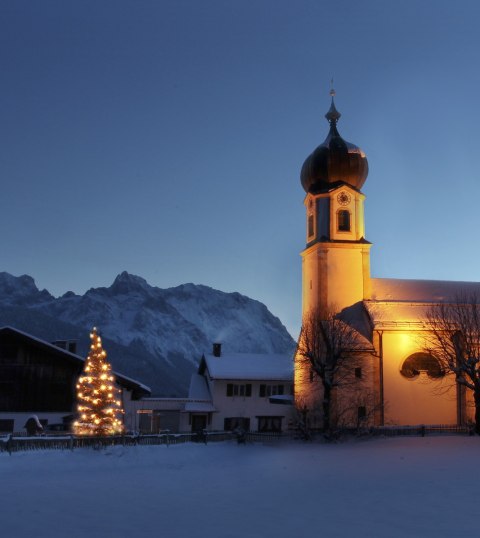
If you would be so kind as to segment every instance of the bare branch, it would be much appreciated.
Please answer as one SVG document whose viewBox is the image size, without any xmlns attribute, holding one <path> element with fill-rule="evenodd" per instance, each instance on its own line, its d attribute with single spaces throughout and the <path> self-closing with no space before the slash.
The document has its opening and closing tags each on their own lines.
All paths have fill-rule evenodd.
<svg viewBox="0 0 480 538">
<path fill-rule="evenodd" d="M 480 434 L 480 296 L 475 293 L 469 295 L 465 293 L 456 296 L 454 302 L 435 304 L 427 311 L 425 322 L 428 329 L 425 338 L 425 346 L 428 352 L 437 359 L 446 375 L 454 378 L 457 384 L 465 387 L 473 392 L 476 410 L 475 414 L 476 432 Z"/>
</svg>

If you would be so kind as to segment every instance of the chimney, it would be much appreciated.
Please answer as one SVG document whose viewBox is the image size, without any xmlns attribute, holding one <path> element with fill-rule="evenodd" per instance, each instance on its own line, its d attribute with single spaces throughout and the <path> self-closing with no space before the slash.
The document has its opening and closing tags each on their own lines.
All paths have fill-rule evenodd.
<svg viewBox="0 0 480 538">
<path fill-rule="evenodd" d="M 221 355 L 221 343 L 213 343 L 213 356 L 218 357 L 222 356 Z"/>
</svg>

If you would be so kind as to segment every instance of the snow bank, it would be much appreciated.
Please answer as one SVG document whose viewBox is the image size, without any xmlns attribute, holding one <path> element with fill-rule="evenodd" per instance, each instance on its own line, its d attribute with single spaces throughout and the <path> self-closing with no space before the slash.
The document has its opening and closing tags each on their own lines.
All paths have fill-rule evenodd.
<svg viewBox="0 0 480 538">
<path fill-rule="evenodd" d="M 480 437 L 429 437 L 358 441 L 337 445 L 303 444 L 239 445 L 232 443 L 123 448 L 117 447 L 101 451 L 92 450 L 28 452 L 12 454 L 0 453 L 2 535 L 23 538 L 127 537 L 147 535 L 172 538 L 194 537 L 225 538 L 282 538 L 318 536 L 333 537 L 446 537 L 479 534 L 476 515 L 478 511 L 477 491 L 480 475 L 477 459 L 480 448 Z"/>
</svg>

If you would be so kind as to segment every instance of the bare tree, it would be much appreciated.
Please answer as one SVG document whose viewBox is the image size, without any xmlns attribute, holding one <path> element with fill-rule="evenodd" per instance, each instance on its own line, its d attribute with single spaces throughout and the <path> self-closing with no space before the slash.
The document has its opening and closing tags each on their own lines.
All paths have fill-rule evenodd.
<svg viewBox="0 0 480 538">
<path fill-rule="evenodd" d="M 332 421 L 334 417 L 332 405 L 337 389 L 341 388 L 343 396 L 349 390 L 358 391 L 359 379 L 354 373 L 366 365 L 361 352 L 369 351 L 367 342 L 355 329 L 340 319 L 333 309 L 327 310 L 316 308 L 307 313 L 304 317 L 296 355 L 297 364 L 304 372 L 308 371 L 320 381 L 321 389 L 320 394 L 321 402 L 322 427 L 325 434 L 330 434 L 334 425 Z"/>
<path fill-rule="evenodd" d="M 464 294 L 456 296 L 454 302 L 437 304 L 431 307 L 426 314 L 426 347 L 429 353 L 438 360 L 446 377 L 453 378 L 458 385 L 472 391 L 475 408 L 475 432 L 480 435 L 480 294 L 473 293 L 469 295 Z"/>
</svg>

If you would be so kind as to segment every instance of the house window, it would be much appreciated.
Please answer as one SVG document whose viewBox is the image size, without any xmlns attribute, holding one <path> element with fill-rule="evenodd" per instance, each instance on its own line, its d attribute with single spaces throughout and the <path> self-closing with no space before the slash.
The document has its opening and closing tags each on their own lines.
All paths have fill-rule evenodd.
<svg viewBox="0 0 480 538">
<path fill-rule="evenodd" d="M 243 430 L 248 431 L 250 430 L 250 418 L 237 417 L 224 418 L 224 430 L 227 431 Z"/>
<path fill-rule="evenodd" d="M 358 420 L 364 420 L 366 417 L 366 407 L 364 406 L 359 406 L 357 412 Z"/>
<path fill-rule="evenodd" d="M 226 396 L 231 397 L 238 396 L 243 397 L 250 397 L 251 393 L 252 385 L 250 384 L 233 384 L 229 383 L 227 386 Z"/>
<path fill-rule="evenodd" d="M 356 369 L 355 367 L 355 377 L 359 379 L 363 378 L 362 377 L 362 369 L 361 367 L 357 367 Z"/>
<path fill-rule="evenodd" d="M 337 217 L 338 231 L 345 232 L 350 232 L 351 228 L 350 216 L 350 212 L 347 210 L 339 210 L 337 214 Z"/>
<path fill-rule="evenodd" d="M 281 432 L 282 418 L 284 417 L 274 416 L 258 416 L 258 432 Z"/>
<path fill-rule="evenodd" d="M 271 385 L 261 384 L 259 390 L 259 397 L 268 397 L 278 395 L 283 395 L 284 393 L 284 385 Z"/>
</svg>

